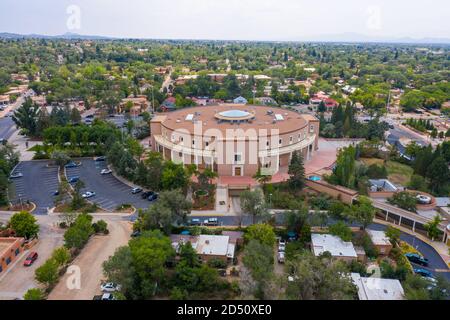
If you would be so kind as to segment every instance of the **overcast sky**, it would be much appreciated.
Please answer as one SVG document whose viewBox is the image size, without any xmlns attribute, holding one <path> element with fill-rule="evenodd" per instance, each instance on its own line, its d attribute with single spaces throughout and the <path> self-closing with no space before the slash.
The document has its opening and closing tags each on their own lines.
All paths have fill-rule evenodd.
<svg viewBox="0 0 450 320">
<path fill-rule="evenodd" d="M 0 32 L 9 32 L 25 34 L 39 34 L 56 35 L 70 32 L 87 35 L 98 35 L 118 37 L 149 38 L 260 40 L 295 40 L 346 33 L 358 33 L 375 37 L 396 38 L 408 37 L 415 38 L 450 38 L 450 0 L 277 0 L 0 0 Z"/>
</svg>

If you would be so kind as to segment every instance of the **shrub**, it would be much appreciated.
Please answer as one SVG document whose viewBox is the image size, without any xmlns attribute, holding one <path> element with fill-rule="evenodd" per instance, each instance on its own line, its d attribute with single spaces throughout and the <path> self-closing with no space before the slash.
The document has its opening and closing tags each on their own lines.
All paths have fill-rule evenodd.
<svg viewBox="0 0 450 320">
<path fill-rule="evenodd" d="M 108 234 L 109 232 L 109 230 L 107 228 L 107 224 L 104 220 L 100 220 L 92 224 L 92 226 L 94 230 L 95 233 L 99 233 Z"/>
<path fill-rule="evenodd" d="M 416 212 L 416 205 L 417 201 L 415 197 L 415 196 L 408 192 L 403 191 L 403 192 L 396 193 L 390 198 L 388 200 L 389 203 L 397 206 L 401 208 L 412 212 Z"/>
<path fill-rule="evenodd" d="M 208 266 L 219 269 L 225 268 L 227 267 L 227 263 L 221 259 L 213 258 L 207 262 Z"/>
<path fill-rule="evenodd" d="M 347 241 L 347 242 L 352 240 L 352 231 L 344 222 L 340 221 L 328 227 L 330 233 L 333 235 L 339 236 L 342 240 Z"/>
<path fill-rule="evenodd" d="M 45 300 L 45 294 L 43 290 L 39 288 L 30 288 L 25 294 L 23 298 L 25 299 L 23 300 Z"/>
</svg>

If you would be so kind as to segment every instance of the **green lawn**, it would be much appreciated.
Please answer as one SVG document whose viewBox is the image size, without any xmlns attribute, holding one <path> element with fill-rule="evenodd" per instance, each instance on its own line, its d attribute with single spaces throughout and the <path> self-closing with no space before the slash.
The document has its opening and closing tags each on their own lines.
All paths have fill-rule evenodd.
<svg viewBox="0 0 450 320">
<path fill-rule="evenodd" d="M 386 166 L 388 173 L 388 179 L 395 184 L 399 184 L 405 186 L 408 184 L 413 173 L 413 169 L 406 165 L 393 161 L 387 161 Z M 381 166 L 385 165 L 383 159 L 373 158 L 362 158 L 360 159 L 365 165 L 369 166 L 375 164 Z"/>
<path fill-rule="evenodd" d="M 386 167 L 388 172 L 388 176 L 389 180 L 395 184 L 400 184 L 404 186 L 405 186 L 409 183 L 410 179 L 413 174 L 413 169 L 410 167 L 401 163 L 393 161 L 387 161 Z"/>
</svg>

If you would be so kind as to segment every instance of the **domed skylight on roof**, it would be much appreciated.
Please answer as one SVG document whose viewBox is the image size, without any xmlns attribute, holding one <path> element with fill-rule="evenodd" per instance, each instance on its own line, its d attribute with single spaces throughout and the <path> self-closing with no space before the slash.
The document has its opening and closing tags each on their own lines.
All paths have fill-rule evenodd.
<svg viewBox="0 0 450 320">
<path fill-rule="evenodd" d="M 229 111 L 224 111 L 219 113 L 221 116 L 229 118 L 237 118 L 246 117 L 250 115 L 250 113 L 246 111 L 238 110 L 227 110 Z"/>
<path fill-rule="evenodd" d="M 218 119 L 226 121 L 242 121 L 251 119 L 255 116 L 254 112 L 244 111 L 246 110 L 231 109 L 233 110 L 228 110 L 220 112 L 215 115 Z"/>
</svg>

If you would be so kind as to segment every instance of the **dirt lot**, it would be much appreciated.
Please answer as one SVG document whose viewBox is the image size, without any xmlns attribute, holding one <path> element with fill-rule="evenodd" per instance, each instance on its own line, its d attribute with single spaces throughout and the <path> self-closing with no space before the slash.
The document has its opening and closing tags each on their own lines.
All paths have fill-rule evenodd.
<svg viewBox="0 0 450 320">
<path fill-rule="evenodd" d="M 109 235 L 105 236 L 97 236 L 93 237 L 72 264 L 78 266 L 81 272 L 81 289 L 67 289 L 66 282 L 70 275 L 64 275 L 56 286 L 49 295 L 48 300 L 91 300 L 95 295 L 100 294 L 100 285 L 103 278 L 102 267 L 102 263 L 110 257 L 118 247 L 126 245 L 130 237 L 132 227 L 128 222 L 122 221 L 113 221 L 105 219 L 108 223 Z"/>
</svg>

